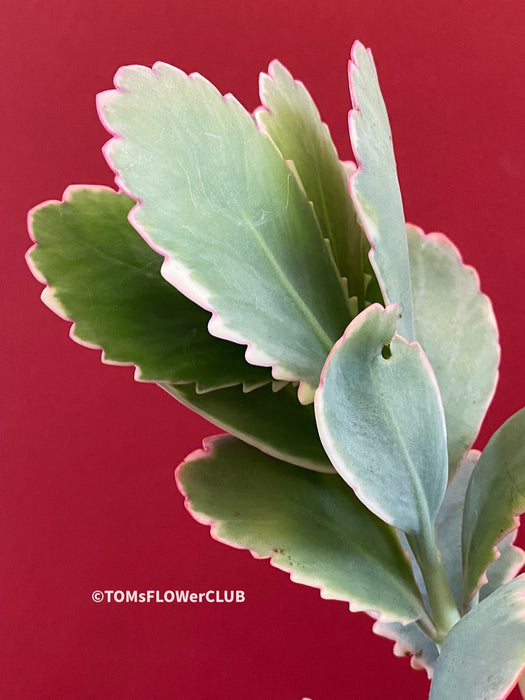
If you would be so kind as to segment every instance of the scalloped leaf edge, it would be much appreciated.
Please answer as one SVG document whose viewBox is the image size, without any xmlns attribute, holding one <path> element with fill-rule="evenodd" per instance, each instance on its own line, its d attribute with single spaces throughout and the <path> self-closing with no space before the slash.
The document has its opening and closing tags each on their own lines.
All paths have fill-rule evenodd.
<svg viewBox="0 0 525 700">
<path fill-rule="evenodd" d="M 36 240 L 33 227 L 33 219 L 35 212 L 50 205 L 57 206 L 69 202 L 77 192 L 88 191 L 95 193 L 103 191 L 118 194 L 122 192 L 129 194 L 121 190 L 117 191 L 113 188 L 102 185 L 91 185 L 75 184 L 67 187 L 64 191 L 61 200 L 52 199 L 46 200 L 31 208 L 27 215 L 27 229 L 33 244 L 27 251 L 25 255 L 26 262 L 35 279 L 45 286 L 40 295 L 41 301 L 53 312 L 63 320 L 71 324 L 69 331 L 69 337 L 76 343 L 88 349 L 101 351 L 100 360 L 102 364 L 111 366 L 130 367 L 134 368 L 133 379 L 138 382 L 149 384 L 161 383 L 163 379 L 159 376 L 158 380 L 143 379 L 141 375 L 142 371 L 140 365 L 132 362 L 126 362 L 114 360 L 108 357 L 105 349 L 99 345 L 86 340 L 77 334 L 77 324 L 67 313 L 57 297 L 57 292 L 56 288 L 48 284 L 45 277 L 33 260 L 32 253 L 40 246 Z M 203 389 L 198 382 L 180 382 L 184 384 L 195 384 L 197 393 L 203 393 L 224 388 L 241 385 L 245 393 L 265 385 L 270 382 L 253 383 L 241 382 L 237 384 L 226 383 Z"/>
<path fill-rule="evenodd" d="M 248 363 L 258 366 L 270 367 L 272 376 L 278 381 L 299 381 L 298 398 L 302 404 L 312 403 L 316 387 L 283 368 L 266 353 L 229 326 L 213 307 L 208 290 L 193 279 L 191 272 L 186 266 L 175 260 L 153 243 L 144 229 L 135 219 L 136 214 L 143 204 L 141 199 L 129 191 L 123 182 L 114 163 L 110 152 L 114 142 L 124 139 L 120 133 L 111 128 L 104 116 L 104 108 L 119 94 L 125 94 L 127 90 L 119 85 L 123 72 L 133 69 L 142 72 L 156 73 L 161 66 L 168 66 L 190 80 L 202 80 L 220 95 L 223 102 L 239 105 L 249 118 L 253 121 L 251 116 L 231 93 L 221 94 L 213 84 L 197 72 L 187 73 L 164 62 L 156 61 L 151 68 L 136 64 L 127 65 L 118 69 L 114 77 L 114 89 L 106 90 L 97 94 L 96 99 L 97 112 L 101 123 L 112 136 L 104 145 L 102 149 L 105 160 L 115 176 L 115 183 L 120 190 L 132 198 L 136 203 L 129 213 L 128 219 L 131 224 L 155 252 L 162 256 L 164 261 L 161 267 L 162 276 L 188 298 L 209 312 L 211 316 L 208 326 L 210 334 L 228 341 L 246 346 L 245 358 Z M 268 139 L 277 152 L 282 157 L 272 140 Z"/>
<path fill-rule="evenodd" d="M 347 603 L 351 612 L 364 612 L 377 621 L 386 623 L 391 622 L 399 622 L 398 618 L 390 615 L 379 609 L 370 608 L 356 600 L 351 601 L 337 592 L 332 590 L 317 579 L 298 574 L 284 564 L 276 561 L 273 555 L 264 556 L 225 537 L 221 536 L 220 531 L 222 521 L 213 519 L 206 515 L 192 509 L 190 501 L 179 478 L 179 470 L 187 463 L 210 457 L 214 453 L 215 443 L 229 437 L 228 435 L 220 434 L 203 438 L 202 447 L 190 453 L 177 467 L 174 474 L 177 487 L 184 498 L 184 507 L 197 522 L 210 528 L 210 536 L 216 541 L 236 549 L 248 551 L 254 559 L 259 560 L 268 559 L 271 566 L 288 574 L 292 582 L 319 589 L 321 599 L 330 600 L 336 600 Z M 414 621 L 408 619 L 406 623 Z"/>
</svg>

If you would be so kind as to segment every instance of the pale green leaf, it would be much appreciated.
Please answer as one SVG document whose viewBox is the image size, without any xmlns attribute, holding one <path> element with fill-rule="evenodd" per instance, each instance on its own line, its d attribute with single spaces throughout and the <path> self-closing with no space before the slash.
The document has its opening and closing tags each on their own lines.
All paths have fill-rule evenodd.
<svg viewBox="0 0 525 700">
<path fill-rule="evenodd" d="M 402 657 L 410 656 L 410 664 L 415 670 L 425 669 L 429 678 L 432 677 L 434 665 L 439 655 L 439 651 L 437 645 L 427 637 L 415 622 L 404 624 L 393 622 L 386 623 L 381 621 L 376 621 L 373 626 L 373 632 L 378 635 L 394 641 L 394 645 L 393 652 L 395 656 Z"/>
<path fill-rule="evenodd" d="M 163 385 L 167 391 L 184 404 L 221 428 L 268 454 L 296 465 L 323 472 L 335 472 L 319 440 L 312 405 L 304 406 L 297 401 L 297 391 L 291 384 L 275 392 L 271 384 L 245 393 L 240 386 L 204 393 L 197 393 L 193 385 L 177 386 Z"/>
<path fill-rule="evenodd" d="M 408 344 L 405 339 L 395 333 L 398 316 L 397 305 L 392 305 L 385 309 L 375 303 L 354 319 L 328 359 L 315 400 L 316 418 L 321 439 L 334 467 L 360 498 L 376 515 L 407 533 L 414 535 L 429 533 L 442 501 L 446 486 L 447 468 L 446 441 L 443 410 L 436 381 L 431 368 L 418 343 Z"/>
<path fill-rule="evenodd" d="M 271 140 L 258 129 L 250 116 L 230 94 L 224 97 L 200 75 L 189 76 L 167 64 L 157 62 L 152 70 L 138 65 L 119 69 L 114 82 L 118 89 L 99 95 L 99 108 L 106 126 L 115 136 L 105 148 L 106 157 L 118 174 L 117 181 L 140 202 L 133 212 L 132 222 L 167 259 L 162 268 L 164 277 L 195 302 L 213 312 L 209 330 L 218 337 L 248 345 L 246 356 L 251 363 L 272 367 L 275 379 L 302 381 L 300 395 L 307 396 L 317 385 L 326 356 L 351 317 L 339 276 L 312 209 L 298 183 Z"/>
<path fill-rule="evenodd" d="M 436 663 L 429 700 L 503 700 L 515 685 L 525 666 L 525 576 L 520 576 L 496 591 L 464 616 L 450 631 L 443 643 L 440 656 Z"/>
<path fill-rule="evenodd" d="M 448 487 L 436 519 L 436 531 L 442 555 L 443 565 L 455 599 L 457 604 L 461 606 L 462 584 L 461 530 L 464 499 L 469 479 L 479 456 L 479 451 L 471 450 L 461 465 Z M 423 667 L 431 678 L 434 665 L 439 653 L 437 645 L 425 635 L 415 623 L 404 625 L 397 623 L 375 623 L 373 629 L 375 633 L 395 641 L 394 652 L 397 656 L 411 655 L 411 665 L 415 668 Z M 412 556 L 412 563 L 415 579 L 423 595 L 423 599 L 428 609 L 429 605 L 424 582 L 419 565 Z M 409 552 L 409 546 L 405 537 L 400 533 L 401 545 Z"/>
<path fill-rule="evenodd" d="M 479 599 L 483 600 L 500 587 L 512 580 L 518 574 L 525 564 L 525 551 L 514 544 L 518 530 L 514 530 L 504 537 L 497 546 L 498 553 L 498 557 L 488 568 L 486 572 L 487 583 L 480 588 L 479 595 Z"/>
<path fill-rule="evenodd" d="M 500 354 L 497 326 L 490 301 L 480 290 L 478 277 L 474 269 L 464 264 L 457 249 L 444 235 L 435 233 L 425 235 L 420 228 L 407 226 L 416 336 L 423 348 L 436 375 L 445 411 L 449 460 L 449 478 L 451 478 L 460 462 L 474 441 L 496 387 Z"/>
<path fill-rule="evenodd" d="M 148 246 L 126 219 L 134 202 L 124 194 L 102 187 L 69 187 L 62 202 L 47 202 L 31 211 L 30 230 L 36 245 L 29 251 L 28 261 L 36 276 L 48 286 L 43 298 L 54 310 L 74 323 L 72 337 L 79 342 L 104 349 L 104 361 L 137 365 L 137 379 L 148 381 L 196 382 L 201 390 L 241 383 L 252 386 L 272 381 L 269 371 L 247 364 L 240 346 L 212 337 L 206 330 L 211 315 L 185 297 L 160 276 L 162 258 Z"/>
<path fill-rule="evenodd" d="M 461 608 L 462 594 L 463 574 L 461 544 L 462 521 L 465 497 L 469 481 L 480 455 L 479 451 L 471 450 L 462 462 L 453 479 L 448 485 L 443 502 L 436 518 L 436 530 L 442 556 L 443 563 L 454 598 L 459 608 Z"/>
<path fill-rule="evenodd" d="M 270 558 L 273 565 L 289 573 L 293 581 L 320 588 L 322 597 L 348 601 L 352 610 L 367 610 L 385 620 L 411 621 L 425 614 L 407 559 L 400 546 L 395 531 L 370 513 L 336 474 L 324 474 L 300 468 L 275 459 L 229 436 L 219 436 L 206 441 L 203 449 L 193 454 L 178 468 L 177 477 L 179 486 L 187 499 L 187 506 L 197 520 L 211 526 L 214 538 L 231 545 L 248 549 L 258 558 Z"/>
<path fill-rule="evenodd" d="M 327 126 L 322 121 L 314 101 L 302 83 L 295 80 L 283 65 L 275 60 L 270 64 L 268 73 L 260 75 L 260 96 L 263 107 L 255 112 L 255 117 L 272 139 L 285 159 L 293 162 L 307 196 L 313 205 L 324 236 L 330 242 L 336 263 L 341 274 L 347 280 L 349 295 L 358 297 L 360 310 L 364 307 L 365 279 L 363 269 L 363 248 L 369 249 L 369 244 L 358 221 L 348 188 L 348 178 L 343 165 L 339 159 Z"/>
<path fill-rule="evenodd" d="M 505 535 L 517 527 L 519 515 L 525 511 L 525 407 L 512 416 L 496 431 L 483 451 L 469 484 L 464 507 L 462 540 L 464 576 L 463 603 L 466 608 L 469 601 L 485 581 L 485 572 L 497 555 L 495 547 Z"/>
<path fill-rule="evenodd" d="M 380 285 L 385 303 L 399 303 L 401 316 L 398 325 L 398 332 L 408 341 L 414 340 L 415 336 L 408 250 L 406 236 L 404 215 L 388 117 L 377 79 L 377 74 L 370 50 L 366 50 L 362 44 L 355 42 L 352 51 L 349 74 L 353 108 L 349 121 L 352 146 L 359 168 L 350 181 L 350 188 L 357 212 L 371 245 L 370 259 Z"/>
</svg>

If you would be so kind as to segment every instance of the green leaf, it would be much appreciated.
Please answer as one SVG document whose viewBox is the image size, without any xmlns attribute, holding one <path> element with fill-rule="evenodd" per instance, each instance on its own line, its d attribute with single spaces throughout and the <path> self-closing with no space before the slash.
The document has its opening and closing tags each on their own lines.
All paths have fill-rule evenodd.
<svg viewBox="0 0 525 700">
<path fill-rule="evenodd" d="M 255 365 L 272 366 L 275 379 L 302 381 L 300 394 L 305 401 L 317 385 L 325 358 L 351 317 L 337 269 L 328 250 L 312 208 L 297 181 L 270 139 L 257 128 L 251 117 L 231 95 L 223 97 L 207 80 L 196 74 L 189 76 L 165 63 L 156 63 L 152 70 L 139 66 L 120 68 L 115 79 L 117 90 L 99 94 L 99 108 L 106 127 L 117 136 L 106 145 L 105 155 L 118 174 L 117 181 L 140 202 L 133 213 L 132 223 L 167 259 L 161 270 L 166 279 L 191 299 L 213 313 L 208 330 L 218 337 L 248 345 L 246 358 Z"/>
<path fill-rule="evenodd" d="M 147 245 L 126 220 L 134 201 L 105 187 L 68 187 L 61 202 L 47 202 L 33 209 L 30 215 L 30 230 L 36 245 L 29 251 L 28 261 L 38 279 L 49 286 L 42 297 L 60 315 L 74 322 L 72 337 L 79 342 L 104 349 L 103 360 L 114 363 L 137 365 L 137 378 L 145 381 L 196 382 L 201 390 L 241 383 L 252 386 L 271 381 L 269 372 L 246 363 L 242 347 L 211 337 L 206 329 L 210 315 L 181 294 L 160 276 L 162 258 Z"/>
<path fill-rule="evenodd" d="M 424 634 L 417 624 L 413 622 L 404 625 L 397 622 L 391 622 L 387 623 L 380 621 L 376 621 L 373 626 L 373 632 L 378 635 L 386 638 L 395 642 L 393 650 L 394 655 L 400 657 L 411 656 L 410 663 L 415 670 L 425 669 L 429 678 L 432 677 L 433 669 L 439 654 L 438 646 Z"/>
<path fill-rule="evenodd" d="M 286 68 L 275 59 L 269 66 L 269 73 L 260 75 L 260 96 L 263 107 L 255 112 L 256 121 L 263 126 L 285 159 L 293 162 L 307 196 L 313 205 L 324 236 L 330 242 L 336 263 L 342 276 L 347 279 L 349 294 L 358 298 L 359 308 L 364 308 L 365 280 L 363 270 L 363 246 L 368 252 L 369 246 L 362 228 L 358 222 L 348 187 L 348 178 L 343 165 L 339 159 L 327 126 L 322 122 L 317 108 L 312 98 L 302 83 L 295 80 Z"/>
<path fill-rule="evenodd" d="M 525 407 L 512 416 L 496 431 L 483 451 L 469 484 L 466 496 L 463 518 L 463 530 L 462 539 L 464 576 L 463 603 L 465 607 L 483 583 L 485 572 L 496 556 L 495 547 L 504 536 L 517 527 L 519 515 L 525 511 Z"/>
<path fill-rule="evenodd" d="M 462 581 L 461 531 L 464 500 L 468 482 L 480 454 L 478 450 L 471 450 L 460 466 L 453 479 L 449 484 L 436 519 L 436 532 L 440 547 L 443 565 L 456 603 L 461 606 Z M 374 632 L 395 641 L 394 654 L 401 656 L 411 654 L 411 665 L 415 668 L 425 668 L 430 678 L 439 652 L 437 645 L 427 637 L 415 623 L 404 625 L 397 623 L 376 623 L 373 628 Z M 421 571 L 416 561 L 412 560 L 415 579 L 423 595 L 423 599 L 428 608 L 429 604 Z M 409 545 L 402 533 L 400 537 L 402 546 L 408 551 Z"/>
<path fill-rule="evenodd" d="M 452 628 L 443 643 L 440 656 L 436 664 L 429 700 L 449 700 L 457 698 L 464 700 L 501 700 L 506 697 L 517 681 L 525 666 L 525 576 L 521 576 L 496 591 L 484 601 L 475 607 Z"/>
<path fill-rule="evenodd" d="M 442 501 L 446 486 L 447 462 L 444 417 L 436 381 L 427 359 L 417 343 L 409 344 L 395 332 L 398 313 L 396 305 L 390 305 L 386 310 L 376 303 L 364 311 L 350 324 L 342 339 L 337 343 L 326 364 L 315 401 L 316 417 L 321 440 L 336 470 L 373 512 L 387 522 L 410 534 L 429 533 Z"/>
<path fill-rule="evenodd" d="M 480 290 L 478 276 L 474 269 L 464 264 L 457 249 L 444 235 L 436 233 L 425 235 L 422 230 L 412 226 L 407 226 L 416 337 L 421 344 L 435 372 L 444 406 L 446 420 L 450 478 L 473 442 L 495 391 L 500 353 L 497 326 L 490 301 Z"/>
<path fill-rule="evenodd" d="M 320 588 L 322 597 L 348 601 L 353 611 L 368 610 L 386 620 L 411 621 L 425 614 L 409 565 L 393 529 L 380 521 L 363 506 L 338 476 L 309 471 L 277 460 L 229 436 L 219 436 L 205 441 L 204 449 L 193 454 L 178 468 L 177 476 L 179 487 L 186 497 L 189 510 L 198 521 L 211 526 L 213 537 L 232 546 L 249 549 L 256 558 L 270 558 L 273 565 L 289 573 L 293 581 Z"/>
<path fill-rule="evenodd" d="M 514 544 L 518 530 L 516 529 L 505 536 L 497 546 L 498 553 L 498 557 L 488 568 L 486 572 L 487 583 L 481 587 L 479 594 L 480 601 L 486 598 L 499 588 L 510 581 L 515 578 L 525 564 L 525 551 Z"/>
<path fill-rule="evenodd" d="M 270 384 L 245 393 L 240 386 L 204 393 L 197 393 L 192 385 L 178 386 L 162 385 L 166 390 L 184 404 L 221 428 L 268 454 L 296 465 L 323 472 L 335 472 L 319 440 L 312 405 L 304 406 L 298 402 L 296 389 L 290 384 L 276 392 Z"/>
<path fill-rule="evenodd" d="M 409 260 L 404 215 L 387 112 L 379 87 L 376 70 L 370 50 L 366 50 L 362 44 L 355 42 L 352 49 L 352 57 L 349 68 L 349 77 L 353 108 L 349 121 L 352 146 L 359 168 L 350 181 L 350 189 L 357 212 L 371 245 L 370 259 L 380 285 L 385 303 L 399 303 L 401 316 L 398 325 L 399 332 L 408 342 L 415 339 Z"/>
<path fill-rule="evenodd" d="M 462 522 L 465 497 L 469 481 L 480 455 L 479 451 L 471 450 L 462 462 L 453 479 L 448 485 L 443 502 L 436 518 L 436 530 L 442 556 L 442 560 L 457 606 L 461 609 L 463 574 L 461 544 Z"/>
</svg>

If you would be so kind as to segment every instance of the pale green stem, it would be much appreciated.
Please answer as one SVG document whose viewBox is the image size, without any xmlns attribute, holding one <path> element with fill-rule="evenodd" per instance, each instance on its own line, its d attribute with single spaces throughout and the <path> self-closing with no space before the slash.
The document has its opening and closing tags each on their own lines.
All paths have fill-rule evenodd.
<svg viewBox="0 0 525 700">
<path fill-rule="evenodd" d="M 414 555 L 420 567 L 428 596 L 434 624 L 436 631 L 436 636 L 434 640 L 438 644 L 442 642 L 448 632 L 456 623 L 461 618 L 452 593 L 446 573 L 442 563 L 441 556 L 436 536 L 434 531 L 430 531 L 419 536 L 407 536 Z"/>
</svg>

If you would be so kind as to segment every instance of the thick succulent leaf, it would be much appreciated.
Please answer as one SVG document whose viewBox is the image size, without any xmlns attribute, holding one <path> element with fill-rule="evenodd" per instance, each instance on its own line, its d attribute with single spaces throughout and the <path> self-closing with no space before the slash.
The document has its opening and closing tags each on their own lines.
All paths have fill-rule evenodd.
<svg viewBox="0 0 525 700">
<path fill-rule="evenodd" d="M 436 531 L 441 550 L 443 563 L 456 603 L 461 606 L 462 583 L 461 530 L 464 499 L 469 480 L 480 453 L 476 450 L 471 450 L 461 465 L 447 489 L 436 519 Z M 375 633 L 395 641 L 394 654 L 398 656 L 411 656 L 411 665 L 415 668 L 425 668 L 430 678 L 439 652 L 437 645 L 427 637 L 415 623 L 404 625 L 397 623 L 375 623 L 373 628 Z M 418 564 L 414 559 L 412 563 L 416 581 L 423 593 L 424 602 L 428 603 L 423 578 Z M 401 534 L 401 544 L 409 552 L 409 546 L 405 537 Z"/>
<path fill-rule="evenodd" d="M 525 564 L 525 551 L 514 544 L 518 531 L 514 530 L 506 535 L 497 546 L 498 553 L 498 557 L 488 568 L 486 572 L 487 583 L 481 587 L 479 594 L 479 599 L 484 600 L 496 590 L 516 577 Z"/>
<path fill-rule="evenodd" d="M 100 94 L 98 103 L 104 125 L 116 136 L 105 147 L 106 158 L 117 174 L 117 182 L 139 202 L 130 217 L 133 224 L 155 248 L 167 257 L 161 271 L 167 280 L 195 302 L 212 312 L 209 331 L 218 337 L 248 345 L 246 356 L 251 363 L 272 367 L 275 379 L 302 381 L 301 396 L 307 396 L 317 385 L 325 357 L 351 317 L 338 273 L 314 213 L 299 184 L 271 140 L 258 129 L 250 116 L 230 94 L 224 97 L 200 75 L 189 76 L 167 64 L 157 63 L 152 70 L 137 65 L 119 69 L 115 79 L 116 90 Z"/>
<path fill-rule="evenodd" d="M 496 431 L 483 451 L 470 481 L 465 500 L 462 541 L 464 578 L 463 601 L 465 607 L 486 579 L 485 572 L 497 555 L 496 546 L 505 535 L 517 527 L 520 514 L 525 511 L 525 407 L 512 416 Z"/>
<path fill-rule="evenodd" d="M 315 398 L 316 418 L 322 443 L 336 470 L 370 509 L 385 521 L 412 535 L 428 534 L 442 501 L 446 486 L 447 468 L 446 441 L 443 410 L 436 381 L 430 365 L 418 343 L 407 343 L 405 339 L 395 334 L 398 312 L 396 304 L 384 309 L 375 303 L 353 320 L 342 338 L 335 346 L 323 370 L 322 381 Z"/>
<path fill-rule="evenodd" d="M 515 685 L 525 666 L 525 576 L 520 576 L 495 592 L 474 608 L 453 627 L 443 642 L 440 656 L 436 663 L 429 700 L 450 700 L 455 697 L 464 700 L 503 700 Z"/>
<path fill-rule="evenodd" d="M 297 390 L 290 384 L 276 392 L 270 384 L 245 393 L 240 386 L 204 393 L 197 393 L 192 385 L 177 386 L 162 385 L 168 392 L 184 404 L 221 428 L 268 454 L 296 465 L 323 472 L 333 473 L 334 470 L 323 448 L 318 436 L 312 405 L 304 406 L 297 401 Z"/>
<path fill-rule="evenodd" d="M 435 372 L 444 406 L 446 420 L 450 478 L 473 442 L 495 391 L 500 353 L 496 322 L 490 301 L 480 290 L 478 276 L 474 269 L 464 264 L 457 249 L 444 235 L 436 233 L 425 235 L 422 230 L 412 226 L 407 227 L 416 337 L 421 344 Z"/>
<path fill-rule="evenodd" d="M 324 236 L 330 242 L 336 263 L 342 276 L 347 279 L 349 295 L 357 297 L 360 309 L 364 308 L 365 281 L 363 267 L 363 247 L 369 248 L 368 242 L 358 221 L 348 188 L 348 179 L 343 165 L 339 159 L 327 126 L 322 122 L 317 108 L 312 98 L 302 83 L 295 80 L 283 65 L 275 60 L 270 64 L 268 73 L 260 75 L 260 96 L 263 107 L 255 112 L 256 122 L 265 129 L 285 159 L 292 160 L 308 198 L 312 202 Z"/>
<path fill-rule="evenodd" d="M 126 220 L 134 201 L 105 187 L 69 187 L 62 202 L 47 202 L 33 209 L 29 218 L 30 233 L 37 244 L 28 252 L 28 261 L 37 278 L 48 285 L 42 298 L 62 316 L 75 322 L 71 336 L 79 342 L 104 349 L 104 361 L 137 365 L 137 379 L 150 381 L 197 382 L 201 390 L 245 382 L 248 387 L 271 381 L 269 371 L 246 363 L 240 346 L 209 336 L 206 328 L 210 315 L 185 297 L 160 276 L 162 258 L 147 245 Z"/>
<path fill-rule="evenodd" d="M 441 551 L 443 564 L 457 605 L 461 608 L 462 598 L 463 574 L 461 545 L 462 523 L 465 496 L 471 476 L 480 455 L 479 451 L 471 450 L 458 469 L 452 481 L 448 485 L 443 502 L 436 518 L 436 531 Z"/>
<path fill-rule="evenodd" d="M 233 546 L 249 549 L 256 558 L 270 558 L 273 565 L 289 573 L 293 581 L 320 588 L 322 597 L 348 601 L 353 611 L 367 610 L 385 620 L 411 621 L 425 614 L 407 559 L 402 550 L 394 530 L 371 514 L 337 475 L 321 474 L 279 461 L 230 436 L 219 436 L 205 441 L 204 449 L 192 454 L 177 470 L 177 481 L 186 498 L 187 507 L 198 521 L 211 526 L 214 538 Z"/>
<path fill-rule="evenodd" d="M 350 190 L 359 217 L 371 245 L 370 259 L 386 303 L 399 303 L 401 315 L 398 325 L 398 332 L 409 342 L 415 338 L 410 270 L 403 209 L 388 117 L 379 86 L 376 71 L 371 52 L 357 41 L 353 46 L 349 70 L 350 87 L 353 107 L 349 117 L 350 135 L 353 149 L 359 168 L 350 180 Z"/>
<path fill-rule="evenodd" d="M 438 646 L 425 635 L 415 622 L 409 623 L 404 625 L 397 622 L 386 623 L 381 621 L 376 621 L 373 626 L 373 630 L 375 634 L 382 636 L 395 642 L 393 650 L 394 655 L 400 657 L 410 656 L 410 662 L 412 667 L 417 670 L 425 669 L 429 678 L 432 677 L 434 665 L 439 655 Z"/>
</svg>

